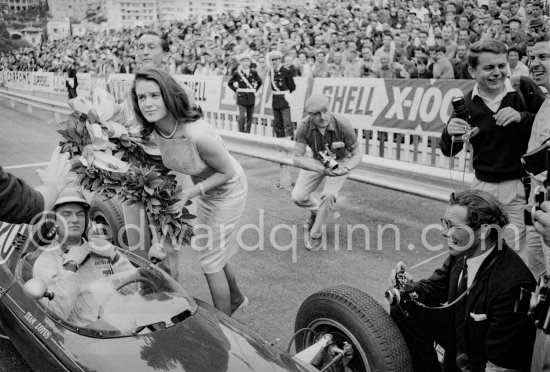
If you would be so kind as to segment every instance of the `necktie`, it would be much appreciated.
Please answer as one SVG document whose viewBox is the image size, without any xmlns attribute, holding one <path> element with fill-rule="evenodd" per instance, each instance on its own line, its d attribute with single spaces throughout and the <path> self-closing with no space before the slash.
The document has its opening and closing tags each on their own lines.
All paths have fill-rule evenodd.
<svg viewBox="0 0 550 372">
<path fill-rule="evenodd" d="M 457 366 L 463 371 L 469 371 L 469 366 L 470 366 L 466 352 L 464 332 L 466 317 L 466 311 L 467 295 L 466 295 L 458 301 L 456 305 L 455 318 L 456 341 L 457 353 Z M 458 284 L 457 297 L 466 292 L 468 280 L 468 268 L 466 260 L 464 256 L 460 279 Z"/>
</svg>

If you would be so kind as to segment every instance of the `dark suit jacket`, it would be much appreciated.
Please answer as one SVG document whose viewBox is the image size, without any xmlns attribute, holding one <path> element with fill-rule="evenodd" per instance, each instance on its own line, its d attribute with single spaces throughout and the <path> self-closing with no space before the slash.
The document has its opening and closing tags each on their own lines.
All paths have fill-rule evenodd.
<svg viewBox="0 0 550 372">
<path fill-rule="evenodd" d="M 130 70 L 129 66 L 122 64 L 121 64 L 119 68 L 119 73 L 125 73 L 123 74 L 130 73 L 131 73 Z"/>
<path fill-rule="evenodd" d="M 472 364 L 479 370 L 483 369 L 488 361 L 500 367 L 529 372 L 531 359 L 536 330 L 532 319 L 527 315 L 514 312 L 514 305 L 522 287 L 533 292 L 537 283 L 531 272 L 518 255 L 503 242 L 502 250 L 495 248 L 483 262 L 475 278 L 467 298 L 464 330 L 467 353 Z M 449 256 L 442 266 L 433 273 L 431 277 L 413 284 L 419 296 L 419 301 L 429 306 L 434 306 L 453 301 L 456 297 L 458 281 L 462 267 L 462 258 Z M 486 315 L 487 319 L 476 321 L 470 314 Z M 451 321 L 454 325 L 454 306 L 452 306 Z"/>
<path fill-rule="evenodd" d="M 41 193 L 33 189 L 24 181 L 5 171 L 0 166 L 0 221 L 17 224 L 24 223 L 30 223 L 35 216 L 44 210 L 44 199 Z"/>
<path fill-rule="evenodd" d="M 234 73 L 228 83 L 229 88 L 238 93 L 237 94 L 237 105 L 246 106 L 254 106 L 255 102 L 255 94 L 251 92 L 237 92 L 237 88 L 234 84 L 235 82 L 238 83 L 238 88 L 243 88 L 248 89 L 250 88 L 246 83 L 237 70 Z M 254 69 L 250 69 L 249 75 L 245 77 L 256 91 L 262 86 L 262 81 L 258 74 Z"/>
<path fill-rule="evenodd" d="M 67 80 L 66 82 L 66 88 L 71 89 L 75 89 L 78 87 L 77 74 L 77 70 L 73 67 L 71 66 L 68 70 L 68 78 L 74 78 L 74 85 L 72 88 L 69 84 Z"/>
<path fill-rule="evenodd" d="M 275 70 L 275 76 L 272 76 L 272 70 L 270 70 L 270 80 L 271 78 L 272 89 L 275 84 L 279 90 L 282 91 L 288 90 L 289 92 L 293 92 L 296 88 L 293 77 L 291 72 L 282 65 L 278 70 Z M 277 95 L 273 95 L 272 104 L 272 109 L 280 109 L 289 108 L 289 104 L 286 100 L 283 95 Z"/>
</svg>

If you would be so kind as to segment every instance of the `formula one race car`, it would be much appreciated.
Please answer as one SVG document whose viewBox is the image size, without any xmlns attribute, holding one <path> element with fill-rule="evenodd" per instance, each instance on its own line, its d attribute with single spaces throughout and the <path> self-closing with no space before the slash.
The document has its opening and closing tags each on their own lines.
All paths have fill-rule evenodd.
<svg viewBox="0 0 550 372">
<path fill-rule="evenodd" d="M 55 293 L 48 293 L 45 283 L 33 277 L 33 266 L 47 242 L 45 231 L 52 228 L 43 223 L 32 226 L 0 223 L 0 322 L 5 333 L 31 367 L 36 370 L 53 371 L 237 371 L 343 371 L 354 372 L 377 371 L 394 371 L 405 372 L 411 370 L 410 358 L 402 336 L 384 309 L 372 298 L 356 289 L 343 286 L 331 288 L 312 295 L 302 304 L 296 319 L 296 355 L 280 351 L 249 329 L 207 304 L 190 296 L 184 288 L 152 262 L 120 248 L 119 253 L 125 254 L 132 265 L 132 269 L 110 282 L 112 295 L 106 297 L 96 320 L 86 326 L 78 325 L 64 319 L 46 306 Z M 95 286 L 90 286 L 90 291 L 93 296 Z"/>
</svg>

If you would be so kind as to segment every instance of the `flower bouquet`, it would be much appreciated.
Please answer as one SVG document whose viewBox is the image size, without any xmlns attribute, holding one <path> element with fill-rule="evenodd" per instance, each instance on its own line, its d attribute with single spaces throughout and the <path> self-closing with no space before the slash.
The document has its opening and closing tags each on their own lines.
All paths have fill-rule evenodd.
<svg viewBox="0 0 550 372">
<path fill-rule="evenodd" d="M 155 228 L 157 234 L 172 236 L 182 243 L 190 243 L 193 231 L 187 220 L 195 218 L 186 208 L 175 210 L 172 206 L 181 200 L 177 197 L 182 190 L 177 184 L 175 175 L 169 174 L 169 170 L 162 163 L 159 150 L 150 138 L 142 136 L 140 128 L 129 125 L 123 112 L 123 107 L 115 102 L 113 96 L 105 90 L 97 88 L 93 93 L 93 103 L 81 96 L 69 101 L 69 105 L 74 111 L 70 118 L 61 124 L 66 128 L 58 131 L 62 137 L 60 144 L 63 152 L 69 152 L 79 183 L 84 189 L 97 194 L 106 199 L 117 196 L 126 204 L 142 203 L 150 222 Z"/>
</svg>

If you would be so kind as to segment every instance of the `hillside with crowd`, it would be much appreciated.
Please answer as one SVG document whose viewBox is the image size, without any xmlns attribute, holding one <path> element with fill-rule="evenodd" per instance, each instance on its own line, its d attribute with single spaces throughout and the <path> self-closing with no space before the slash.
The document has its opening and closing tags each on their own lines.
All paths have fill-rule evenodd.
<svg viewBox="0 0 550 372">
<path fill-rule="evenodd" d="M 89 72 L 93 74 L 132 73 L 137 69 L 137 39 L 143 31 L 152 30 L 162 34 L 168 41 L 170 50 L 166 62 L 168 70 L 175 74 L 214 75 L 232 75 L 238 65 L 237 57 L 246 52 L 261 77 L 269 70 L 267 53 L 277 50 L 284 54 L 284 63 L 296 77 L 344 77 L 469 79 L 467 57 L 470 44 L 485 38 L 495 38 L 507 43 L 511 75 L 528 75 L 530 49 L 535 41 L 548 36 L 548 5 L 538 0 L 522 2 L 518 0 L 451 1 L 395 0 L 375 2 L 355 1 L 318 1 L 314 7 L 298 7 L 265 11 L 254 11 L 247 9 L 236 16 L 226 13 L 214 18 L 210 17 L 199 21 L 195 19 L 175 23 L 169 26 L 139 27 L 129 30 L 88 33 L 84 36 L 48 42 L 33 48 L 22 48 L 0 56 L 0 70 L 66 72 L 72 64 L 80 72 Z"/>
</svg>

